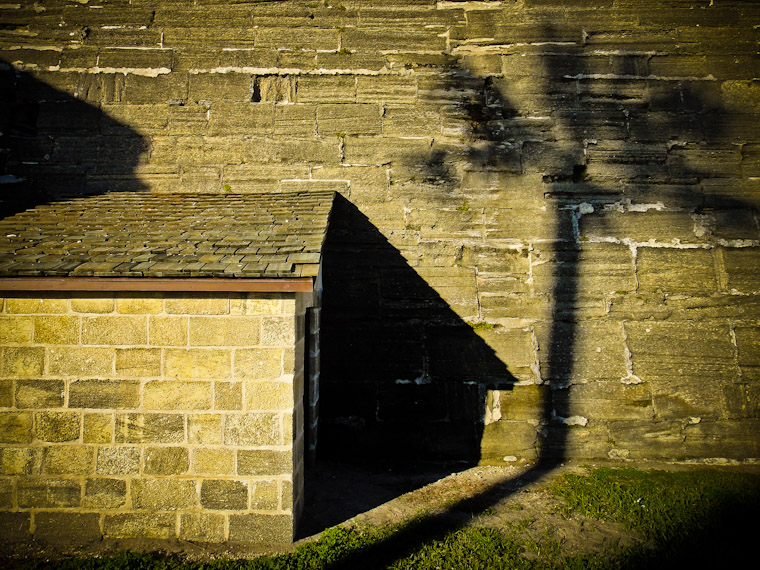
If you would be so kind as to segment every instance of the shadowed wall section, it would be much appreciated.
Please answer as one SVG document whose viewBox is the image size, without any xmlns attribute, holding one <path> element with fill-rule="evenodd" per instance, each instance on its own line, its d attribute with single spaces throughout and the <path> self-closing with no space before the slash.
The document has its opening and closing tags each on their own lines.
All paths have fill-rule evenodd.
<svg viewBox="0 0 760 570">
<path fill-rule="evenodd" d="M 323 379 L 320 436 L 325 454 L 339 460 L 347 455 L 375 463 L 406 465 L 432 460 L 474 463 L 481 458 L 480 444 L 486 414 L 493 414 L 494 396 L 500 390 L 511 390 L 516 379 L 486 341 L 491 327 L 472 326 L 461 319 L 435 289 L 429 285 L 356 207 L 344 198 L 337 198 L 325 255 L 325 303 L 322 335 L 330 340 L 323 348 Z M 438 280 L 444 291 L 467 273 L 456 268 L 438 267 L 426 269 L 429 276 Z"/>
<path fill-rule="evenodd" d="M 103 77 L 78 74 L 69 90 L 58 89 L 51 74 L 23 71 L 9 63 L 21 50 L 4 50 L 0 56 L 7 56 L 6 60 L 0 59 L 0 174 L 0 213 L 6 215 L 36 204 L 73 194 L 92 194 L 114 191 L 133 191 L 146 190 L 147 186 L 141 183 L 135 173 L 147 153 L 148 143 L 135 129 L 107 115 L 101 104 Z M 42 52 L 48 58 L 47 49 Z"/>
</svg>

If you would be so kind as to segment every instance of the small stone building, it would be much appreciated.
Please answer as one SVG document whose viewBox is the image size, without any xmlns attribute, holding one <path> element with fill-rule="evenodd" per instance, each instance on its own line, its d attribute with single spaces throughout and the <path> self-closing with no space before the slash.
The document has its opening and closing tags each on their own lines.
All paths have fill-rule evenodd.
<svg viewBox="0 0 760 570">
<path fill-rule="evenodd" d="M 305 449 L 314 444 L 317 395 L 321 252 L 333 199 L 331 191 L 269 194 L 161 195 L 142 193 L 117 193 L 68 199 L 36 206 L 0 221 L 0 291 L 0 535 L 8 542 L 38 539 L 71 544 L 104 538 L 149 538 L 276 545 L 291 542 L 303 500 Z"/>
</svg>

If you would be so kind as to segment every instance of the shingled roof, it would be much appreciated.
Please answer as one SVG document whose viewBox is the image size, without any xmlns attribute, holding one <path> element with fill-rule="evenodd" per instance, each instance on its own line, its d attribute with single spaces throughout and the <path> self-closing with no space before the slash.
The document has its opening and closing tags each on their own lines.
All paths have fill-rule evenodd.
<svg viewBox="0 0 760 570">
<path fill-rule="evenodd" d="M 40 205 L 0 220 L 0 277 L 113 277 L 274 278 L 315 276 L 318 270 L 334 193 L 326 191 L 266 194 L 186 194 L 114 193 L 69 199 Z"/>
</svg>

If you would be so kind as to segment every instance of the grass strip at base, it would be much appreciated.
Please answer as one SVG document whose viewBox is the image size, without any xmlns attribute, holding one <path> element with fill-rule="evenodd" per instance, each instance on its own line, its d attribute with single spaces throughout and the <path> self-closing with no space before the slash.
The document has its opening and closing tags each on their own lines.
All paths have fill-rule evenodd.
<svg viewBox="0 0 760 570">
<path fill-rule="evenodd" d="M 526 556 L 535 546 L 521 534 L 518 528 L 481 528 L 473 525 L 439 535 L 435 539 L 419 540 L 415 530 L 423 527 L 433 519 L 423 514 L 405 524 L 382 528 L 357 528 L 335 527 L 325 530 L 317 541 L 306 543 L 291 553 L 244 560 L 219 559 L 206 562 L 189 562 L 178 557 L 147 553 L 123 552 L 107 557 L 68 559 L 53 563 L 46 561 L 29 561 L 28 570 L 210 570 L 340 570 L 351 567 L 413 570 L 588 570 L 675 567 L 682 563 L 703 568 L 707 563 L 722 566 L 742 563 L 747 554 L 754 554 L 754 531 L 760 511 L 760 474 L 714 469 L 703 469 L 671 472 L 600 468 L 582 475 L 568 474 L 559 477 L 548 487 L 551 493 L 564 499 L 567 518 L 579 515 L 616 522 L 644 537 L 645 542 L 623 550 L 593 554 L 569 555 L 560 541 L 550 537 L 540 545 L 541 556 Z"/>
</svg>

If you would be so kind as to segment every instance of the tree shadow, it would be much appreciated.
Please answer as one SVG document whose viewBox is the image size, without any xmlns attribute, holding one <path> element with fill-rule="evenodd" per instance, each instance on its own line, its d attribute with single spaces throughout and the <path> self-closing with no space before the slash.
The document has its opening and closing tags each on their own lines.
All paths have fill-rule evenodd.
<svg viewBox="0 0 760 570">
<path fill-rule="evenodd" d="M 20 71 L 7 62 L 0 60 L 0 216 L 5 217 L 34 206 L 75 196 L 118 191 L 143 191 L 148 189 L 135 175 L 135 169 L 143 160 L 148 147 L 147 141 L 131 127 L 109 116 L 100 108 L 46 83 L 33 72 Z M 96 96 L 93 78 L 77 77 L 83 91 L 93 90 L 92 97 Z"/>
</svg>

